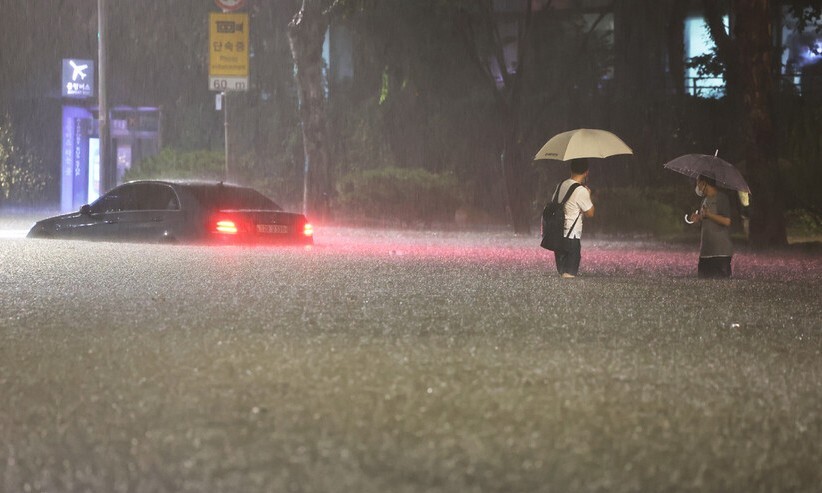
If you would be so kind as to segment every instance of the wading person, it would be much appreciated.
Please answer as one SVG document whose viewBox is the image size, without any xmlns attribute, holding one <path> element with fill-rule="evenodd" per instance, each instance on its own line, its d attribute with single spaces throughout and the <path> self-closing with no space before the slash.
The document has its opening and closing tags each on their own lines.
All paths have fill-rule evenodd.
<svg viewBox="0 0 822 493">
<path fill-rule="evenodd" d="M 698 267 L 698 278 L 729 278 L 731 274 L 731 263 L 733 252 L 733 248 L 730 236 L 731 216 L 731 207 L 728 195 L 721 190 L 713 179 L 703 176 L 698 177 L 695 189 L 697 195 L 704 198 L 699 210 L 686 217 L 688 223 L 701 224 L 701 232 L 700 253 Z"/>
<path fill-rule="evenodd" d="M 558 185 L 557 197 L 564 197 L 567 192 L 573 184 L 578 183 L 584 186 L 576 187 L 564 206 L 564 231 L 566 246 L 565 250 L 558 250 L 554 252 L 557 270 L 562 278 L 572 278 L 577 276 L 581 259 L 581 244 L 580 240 L 582 232 L 583 217 L 593 218 L 594 214 L 594 206 L 591 200 L 590 190 L 585 184 L 589 173 L 587 160 L 581 159 L 575 159 L 570 162 L 571 177 Z"/>
</svg>

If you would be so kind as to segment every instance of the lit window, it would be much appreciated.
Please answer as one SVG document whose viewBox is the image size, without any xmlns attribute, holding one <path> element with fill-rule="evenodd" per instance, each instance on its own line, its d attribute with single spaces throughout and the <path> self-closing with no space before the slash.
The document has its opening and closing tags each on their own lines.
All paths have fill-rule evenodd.
<svg viewBox="0 0 822 493">
<path fill-rule="evenodd" d="M 799 30 L 799 21 L 788 8 L 783 8 L 782 41 L 783 47 L 781 61 L 784 80 L 790 82 L 801 94 L 808 84 L 813 84 L 814 79 L 818 79 L 818 75 L 822 66 L 822 31 L 819 30 L 822 26 L 812 23 L 805 25 L 803 30 Z M 803 81 L 803 75 L 812 75 Z"/>
<path fill-rule="evenodd" d="M 688 62 L 694 58 L 711 54 L 715 48 L 715 44 L 711 38 L 709 29 L 702 16 L 685 19 L 685 55 Z M 725 81 L 723 76 L 700 75 L 698 68 L 688 68 L 686 74 L 686 91 L 689 95 L 713 98 L 723 97 L 725 90 Z M 728 16 L 723 16 L 723 22 L 727 31 L 729 23 Z"/>
</svg>

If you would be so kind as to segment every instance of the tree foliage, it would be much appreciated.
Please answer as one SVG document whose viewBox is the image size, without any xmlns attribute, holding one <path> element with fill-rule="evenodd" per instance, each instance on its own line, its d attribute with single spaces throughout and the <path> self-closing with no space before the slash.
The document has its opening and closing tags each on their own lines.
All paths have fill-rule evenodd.
<svg viewBox="0 0 822 493">
<path fill-rule="evenodd" d="M 727 72 L 729 99 L 707 100 L 685 95 L 683 30 L 689 4 L 678 0 L 593 2 L 456 0 L 313 0 L 330 26 L 328 45 L 332 57 L 318 74 L 325 128 L 316 134 L 324 140 L 327 163 L 317 194 L 333 204 L 340 180 L 351 173 L 381 168 L 420 169 L 453 176 L 465 203 L 523 231 L 536 218 L 546 192 L 566 171 L 560 163 L 533 165 L 530 157 L 552 135 L 576 127 L 595 127 L 613 130 L 634 148 L 635 156 L 594 163 L 592 178 L 596 187 L 683 185 L 681 178 L 663 170 L 660 163 L 687 152 L 711 152 L 718 147 L 733 162 L 756 167 L 744 152 L 756 148 L 737 131 L 752 113 L 730 101 L 746 68 L 728 68 L 728 47 L 747 31 L 718 37 L 716 56 L 697 61 L 712 73 Z M 165 155 L 165 166 L 203 150 L 213 152 L 214 159 L 203 159 L 204 174 L 212 163 L 217 167 L 224 141 L 223 113 L 214 110 L 214 94 L 207 87 L 207 15 L 214 3 L 147 2 L 110 2 L 110 104 L 161 107 L 163 147 L 174 149 Z M 300 204 L 304 197 L 304 166 L 308 150 L 293 57 L 287 27 L 303 5 L 302 0 L 247 1 L 251 24 L 251 80 L 248 92 L 230 94 L 229 135 L 235 179 L 262 183 L 268 193 L 287 203 Z M 9 2 L 0 19 L 0 109 L 10 113 L 32 159 L 43 164 L 50 177 L 59 178 L 59 89 L 54 82 L 62 57 L 96 58 L 96 5 L 85 0 L 62 0 L 58 2 Z M 781 185 L 786 207 L 819 208 L 818 180 L 819 116 L 806 95 L 786 92 L 773 101 L 777 154 L 788 162 L 771 181 Z M 819 24 L 819 0 L 785 2 L 808 25 Z M 349 48 L 344 73 L 333 53 L 341 44 Z M 709 16 L 727 11 L 728 2 L 707 2 Z M 45 192 L 53 201 L 58 192 L 52 180 Z M 779 65 L 774 52 L 770 70 Z M 149 161 L 141 171 L 161 163 Z"/>
<path fill-rule="evenodd" d="M 715 55 L 702 60 L 704 69 L 722 73 L 725 77 L 728 111 L 741 122 L 733 130 L 738 140 L 737 155 L 745 165 L 754 199 L 754 207 L 751 219 L 751 241 L 758 246 L 781 245 L 787 243 L 785 211 L 791 195 L 791 176 L 797 176 L 780 164 L 780 148 L 784 151 L 787 141 L 780 139 L 779 116 L 786 127 L 797 118 L 802 119 L 802 110 L 794 114 L 784 113 L 778 115 L 775 110 L 779 87 L 774 67 L 778 55 L 773 44 L 774 16 L 774 3 L 769 0 L 734 0 L 728 3 L 717 0 L 704 0 L 705 19 L 716 46 Z M 803 30 L 808 23 L 819 21 L 819 2 L 792 2 L 789 11 L 799 17 L 798 27 Z M 729 12 L 732 16 L 732 29 L 727 31 L 721 17 Z"/>
<path fill-rule="evenodd" d="M 217 10 L 213 2 L 108 2 L 109 106 L 158 106 L 162 113 L 162 144 L 180 150 L 222 150 L 224 141 L 223 113 L 215 110 L 215 93 L 208 89 L 208 12 Z M 11 2 L 4 6 L 0 24 L 0 108 L 10 112 L 33 145 L 31 150 L 47 164 L 52 175 L 59 178 L 60 147 L 59 98 L 59 71 L 62 58 L 97 59 L 97 30 L 96 3 L 83 0 L 62 0 L 58 2 Z M 296 202 L 302 191 L 302 155 L 292 61 L 286 34 L 288 22 L 299 4 L 297 0 L 279 0 L 275 2 L 249 2 L 251 57 L 250 87 L 247 92 L 230 94 L 229 139 L 238 166 L 252 166 L 278 184 L 277 195 Z M 58 192 L 54 180 L 46 193 L 55 202 Z M 71 103 L 94 105 L 92 101 Z"/>
<path fill-rule="evenodd" d="M 44 198 L 44 192 L 52 179 L 49 173 L 44 169 L 42 161 L 29 151 L 18 140 L 15 135 L 10 117 L 6 115 L 0 122 L 0 206 L 8 205 L 29 206 L 36 204 Z"/>
<path fill-rule="evenodd" d="M 508 221 L 516 220 L 518 230 L 526 231 L 532 214 L 536 169 L 530 165 L 532 152 L 552 134 L 564 129 L 573 107 L 596 110 L 596 87 L 606 71 L 608 34 L 586 25 L 580 11 L 558 16 L 549 7 L 536 16 L 529 36 L 521 26 L 526 10 L 510 12 L 501 31 L 491 2 L 447 2 L 431 0 L 408 2 L 389 0 L 378 2 L 358 2 L 338 22 L 352 31 L 354 40 L 355 72 L 352 82 L 331 81 L 331 110 L 337 148 L 334 154 L 338 170 L 360 169 L 386 162 L 400 166 L 453 171 L 459 179 L 469 205 L 483 208 L 501 217 L 509 210 Z M 500 54 L 513 47 L 518 49 L 517 58 Z M 359 142 L 368 146 L 369 152 L 360 154 Z M 582 68 L 575 61 L 580 58 L 588 59 Z M 510 34 L 519 37 L 512 44 Z"/>
</svg>

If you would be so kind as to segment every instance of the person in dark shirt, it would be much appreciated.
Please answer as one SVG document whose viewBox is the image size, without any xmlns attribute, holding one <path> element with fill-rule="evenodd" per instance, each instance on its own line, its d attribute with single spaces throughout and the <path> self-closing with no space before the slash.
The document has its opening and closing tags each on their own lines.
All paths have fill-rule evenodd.
<svg viewBox="0 0 822 493">
<path fill-rule="evenodd" d="M 700 253 L 698 267 L 698 278 L 729 278 L 732 272 L 731 263 L 733 252 L 733 247 L 730 236 L 731 216 L 731 210 L 730 201 L 727 194 L 717 186 L 715 180 L 701 175 L 697 180 L 695 192 L 699 196 L 704 198 L 699 210 L 687 216 L 687 222 L 695 224 L 701 224 L 701 234 Z"/>
</svg>

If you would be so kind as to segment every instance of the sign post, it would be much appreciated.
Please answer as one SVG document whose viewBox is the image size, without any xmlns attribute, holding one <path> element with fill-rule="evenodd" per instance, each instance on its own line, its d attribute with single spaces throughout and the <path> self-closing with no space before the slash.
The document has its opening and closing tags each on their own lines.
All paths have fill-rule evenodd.
<svg viewBox="0 0 822 493">
<path fill-rule="evenodd" d="M 249 66 L 248 48 L 249 44 L 248 13 L 210 13 L 209 44 L 209 85 L 211 90 L 218 91 L 244 91 L 248 89 Z"/>
<path fill-rule="evenodd" d="M 225 140 L 225 178 L 230 179 L 229 152 L 228 91 L 244 91 L 248 90 L 249 62 L 248 52 L 249 46 L 249 18 L 247 13 L 224 13 L 209 13 L 209 86 L 211 90 L 220 91 L 222 96 L 222 107 L 224 114 Z M 218 5 L 224 10 L 233 10 L 242 7 L 242 0 L 217 0 Z"/>
<path fill-rule="evenodd" d="M 108 35 L 107 18 L 107 0 L 98 0 L 98 69 L 98 76 L 99 80 L 98 87 L 98 129 L 100 145 L 99 149 L 101 173 L 100 182 L 101 192 L 106 192 L 117 185 L 116 164 L 111 158 L 110 147 L 110 137 L 107 88 L 107 39 Z"/>
</svg>

